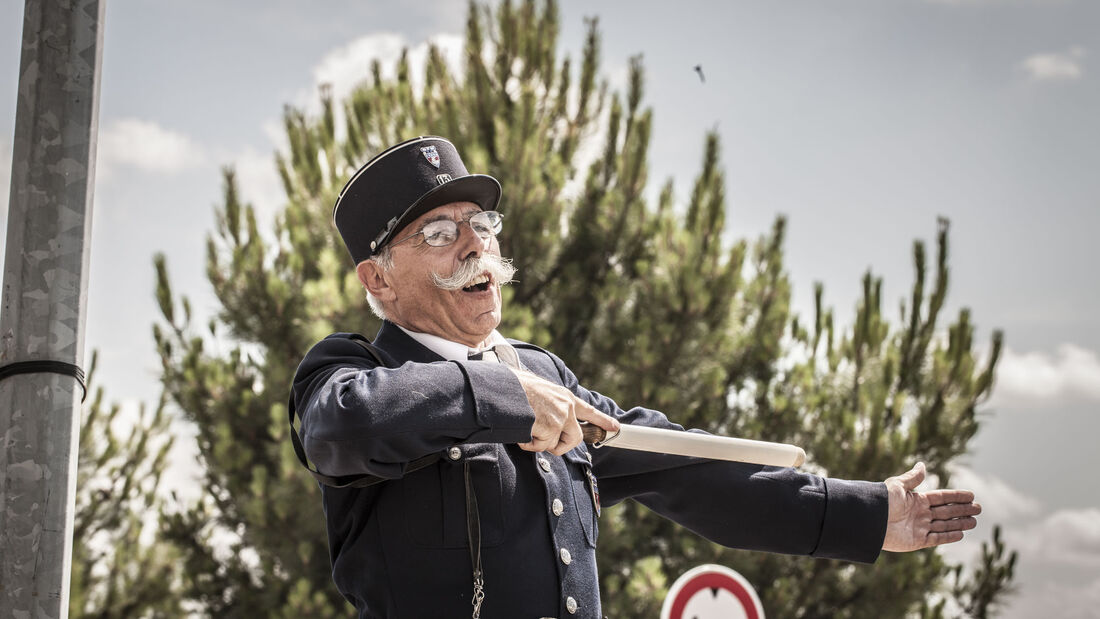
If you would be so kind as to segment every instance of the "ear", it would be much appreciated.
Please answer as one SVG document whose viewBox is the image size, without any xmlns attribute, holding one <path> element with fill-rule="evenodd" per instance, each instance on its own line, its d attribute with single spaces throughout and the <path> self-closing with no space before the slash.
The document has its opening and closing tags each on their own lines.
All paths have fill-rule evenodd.
<svg viewBox="0 0 1100 619">
<path fill-rule="evenodd" d="M 386 279 L 384 270 L 375 262 L 371 260 L 364 260 L 356 266 L 357 277 L 364 287 L 375 297 L 384 302 L 391 301 L 396 298 L 395 292 Z"/>
</svg>

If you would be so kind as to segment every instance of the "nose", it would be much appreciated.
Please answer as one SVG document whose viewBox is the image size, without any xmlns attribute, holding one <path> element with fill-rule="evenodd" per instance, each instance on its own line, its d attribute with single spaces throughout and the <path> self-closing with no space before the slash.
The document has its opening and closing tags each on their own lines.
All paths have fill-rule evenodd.
<svg viewBox="0 0 1100 619">
<path fill-rule="evenodd" d="M 488 248 L 494 236 L 490 235 L 486 238 L 480 237 L 474 230 L 469 220 L 459 223 L 458 230 L 459 237 L 455 244 L 459 246 L 459 255 L 462 261 L 472 257 L 476 258 L 481 256 Z"/>
</svg>

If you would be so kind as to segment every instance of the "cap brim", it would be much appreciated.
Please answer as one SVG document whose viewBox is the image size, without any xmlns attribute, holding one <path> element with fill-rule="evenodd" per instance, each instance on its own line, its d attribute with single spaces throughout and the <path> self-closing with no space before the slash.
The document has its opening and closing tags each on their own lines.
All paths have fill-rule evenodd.
<svg viewBox="0 0 1100 619">
<path fill-rule="evenodd" d="M 473 202 L 483 210 L 496 210 L 503 192 L 498 181 L 489 175 L 472 174 L 460 177 L 432 189 L 411 205 L 398 219 L 389 234 L 379 240 L 380 249 L 403 229 L 423 214 L 441 206 L 457 202 Z"/>
</svg>

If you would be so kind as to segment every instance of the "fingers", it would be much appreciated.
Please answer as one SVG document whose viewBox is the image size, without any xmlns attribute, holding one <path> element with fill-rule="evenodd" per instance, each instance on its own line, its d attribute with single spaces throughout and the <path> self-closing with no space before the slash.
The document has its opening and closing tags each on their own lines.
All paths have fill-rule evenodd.
<svg viewBox="0 0 1100 619">
<path fill-rule="evenodd" d="M 974 529 L 977 525 L 977 520 L 973 517 L 963 517 L 949 520 L 936 520 L 932 522 L 930 535 L 936 533 L 952 532 L 956 531 L 960 533 L 960 540 L 962 536 L 960 532 Z"/>
<path fill-rule="evenodd" d="M 917 462 L 913 468 L 897 477 L 906 491 L 912 491 L 924 481 L 926 473 L 924 462 Z"/>
<path fill-rule="evenodd" d="M 977 525 L 976 517 L 982 510 L 981 504 L 971 502 L 974 495 L 968 491 L 937 491 L 939 501 L 945 498 L 962 499 L 968 499 L 963 502 L 955 503 L 933 504 L 930 508 L 931 520 L 925 540 L 925 547 L 933 546 L 960 541 L 964 536 L 963 532 L 974 529 Z"/>
<path fill-rule="evenodd" d="M 578 421 L 585 421 L 598 426 L 606 431 L 610 434 L 618 431 L 620 426 L 619 422 L 614 418 L 599 411 L 582 400 L 577 399 L 578 406 L 575 409 L 575 414 Z"/>
<path fill-rule="evenodd" d="M 532 438 L 530 442 L 519 444 L 522 449 L 534 452 L 548 451 L 557 448 L 562 441 L 562 436 L 568 433 L 569 418 L 561 419 L 554 416 L 545 415 L 536 417 L 536 421 L 531 430 Z M 580 435 L 580 430 L 578 425 L 576 432 Z M 572 421 L 572 425 L 576 426 L 576 422 Z"/>
<path fill-rule="evenodd" d="M 546 451 L 556 455 L 562 455 L 577 446 L 584 438 L 579 424 L 574 419 L 565 423 L 561 427 L 544 432 L 532 429 L 532 441 L 516 444 L 525 451 L 538 452 Z"/>
<path fill-rule="evenodd" d="M 558 443 L 556 434 L 551 435 L 545 431 L 539 431 L 533 428 L 532 431 L 532 439 L 530 442 L 518 444 L 519 447 L 527 451 L 538 452 L 545 451 L 555 446 Z"/>
<path fill-rule="evenodd" d="M 930 510 L 933 520 L 946 520 L 969 516 L 975 516 L 981 513 L 981 505 L 974 503 L 959 503 L 953 504 L 933 506 Z"/>
<path fill-rule="evenodd" d="M 961 503 L 935 506 L 930 509 L 932 519 L 929 530 L 933 533 L 939 533 L 970 530 L 976 527 L 977 521 L 975 517 L 981 513 L 981 505 L 974 503 Z"/>
<path fill-rule="evenodd" d="M 556 455 L 561 455 L 577 446 L 583 439 L 583 434 L 577 420 L 586 420 L 610 432 L 618 431 L 618 422 L 594 408 L 563 387 L 526 372 L 516 371 L 516 375 L 524 390 L 535 417 L 531 430 L 531 441 L 519 444 L 522 449 L 529 451 L 548 451 Z"/>
<path fill-rule="evenodd" d="M 962 531 L 955 531 L 951 532 L 942 532 L 929 533 L 927 537 L 928 545 L 927 547 L 957 542 L 963 539 L 963 535 Z"/>
<path fill-rule="evenodd" d="M 950 504 L 972 503 L 975 497 L 973 492 L 966 490 L 960 490 L 947 489 L 943 490 L 935 490 L 924 493 L 928 499 L 931 506 L 936 506 Z"/>
<path fill-rule="evenodd" d="M 558 444 L 548 450 L 554 455 L 561 456 L 575 447 L 582 441 L 583 437 L 580 427 L 574 418 L 572 422 L 564 425 L 560 434 Z"/>
</svg>

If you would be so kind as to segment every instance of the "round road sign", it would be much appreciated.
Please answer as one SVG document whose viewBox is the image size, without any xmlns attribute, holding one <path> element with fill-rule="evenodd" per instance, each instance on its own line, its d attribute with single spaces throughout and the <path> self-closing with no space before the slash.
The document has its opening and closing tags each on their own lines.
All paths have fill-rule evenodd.
<svg viewBox="0 0 1100 619">
<path fill-rule="evenodd" d="M 672 586 L 662 608 L 661 619 L 764 619 L 764 613 L 760 600 L 752 586 L 737 572 L 724 566 L 709 564 L 696 567 L 682 575 Z"/>
</svg>

